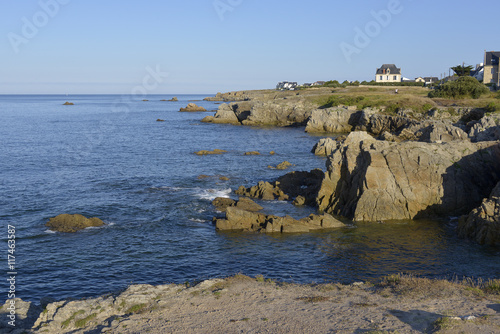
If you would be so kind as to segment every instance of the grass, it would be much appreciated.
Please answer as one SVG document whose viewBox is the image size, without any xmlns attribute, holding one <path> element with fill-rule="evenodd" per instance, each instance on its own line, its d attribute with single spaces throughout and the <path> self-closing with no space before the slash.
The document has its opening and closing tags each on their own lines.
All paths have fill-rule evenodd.
<svg viewBox="0 0 500 334">
<path fill-rule="evenodd" d="M 499 93 L 488 93 L 477 99 L 468 98 L 462 99 L 434 98 L 429 98 L 428 96 L 430 89 L 422 87 L 398 87 L 398 94 L 394 94 L 395 87 L 369 87 L 362 86 L 358 87 L 347 87 L 343 89 L 338 89 L 334 92 L 318 91 L 318 95 L 313 95 L 305 96 L 307 100 L 321 108 L 333 107 L 339 105 L 345 105 L 349 106 L 356 105 L 360 110 L 369 107 L 384 110 L 386 113 L 391 115 L 402 109 L 410 109 L 418 113 L 425 113 L 430 110 L 436 108 L 448 108 L 452 116 L 456 113 L 455 108 L 485 108 L 489 106 L 490 110 L 494 109 L 500 112 Z"/>
<path fill-rule="evenodd" d="M 77 320 L 75 321 L 75 325 L 77 328 L 81 328 L 86 327 L 87 323 L 91 320 L 97 317 L 97 314 L 95 313 L 93 313 L 88 316 L 82 319 Z"/>
<path fill-rule="evenodd" d="M 432 324 L 433 330 L 433 331 L 438 332 L 442 330 L 445 330 L 453 328 L 457 321 L 457 320 L 452 319 L 449 317 L 442 317 L 438 319 Z"/>
<path fill-rule="evenodd" d="M 72 321 L 79 315 L 84 314 L 85 312 L 85 310 L 81 310 L 74 312 L 69 318 L 62 322 L 62 327 L 64 328 L 68 327 L 71 322 Z"/>
<path fill-rule="evenodd" d="M 141 304 L 137 304 L 130 307 L 126 312 L 127 313 L 138 313 L 142 312 L 146 308 L 146 304 L 142 303 Z"/>
</svg>

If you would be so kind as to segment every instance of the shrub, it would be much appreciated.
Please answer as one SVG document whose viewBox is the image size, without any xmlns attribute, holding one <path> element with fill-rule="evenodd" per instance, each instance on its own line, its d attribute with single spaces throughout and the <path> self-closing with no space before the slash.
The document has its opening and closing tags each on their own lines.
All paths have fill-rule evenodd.
<svg viewBox="0 0 500 334">
<path fill-rule="evenodd" d="M 479 98 L 480 96 L 489 92 L 489 89 L 474 78 L 472 77 L 461 77 L 455 81 L 450 81 L 438 87 L 434 90 L 429 93 L 429 97 L 432 98 L 440 97 L 443 98 L 452 98 L 456 99 L 463 98 L 467 98 L 471 97 L 475 99 Z"/>
<path fill-rule="evenodd" d="M 494 102 L 490 102 L 484 109 L 488 112 L 496 112 L 498 110 L 497 106 Z"/>
<path fill-rule="evenodd" d="M 353 106 L 357 106 L 360 102 L 364 100 L 364 96 L 341 96 L 333 95 L 335 96 L 330 96 L 325 104 L 320 107 L 323 108 L 327 108 L 334 107 L 340 105 Z"/>
</svg>

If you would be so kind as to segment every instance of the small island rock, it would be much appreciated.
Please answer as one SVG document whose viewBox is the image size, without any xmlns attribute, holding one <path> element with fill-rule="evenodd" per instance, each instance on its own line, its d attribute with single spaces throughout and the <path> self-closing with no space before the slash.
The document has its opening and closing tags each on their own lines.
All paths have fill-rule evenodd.
<svg viewBox="0 0 500 334">
<path fill-rule="evenodd" d="M 45 225 L 53 231 L 68 233 L 73 233 L 86 228 L 91 227 L 96 227 L 103 226 L 104 222 L 100 219 L 95 217 L 91 218 L 87 218 L 81 215 L 77 214 L 73 215 L 67 214 L 62 214 L 55 217 L 49 219 L 49 223 L 48 221 Z"/>
<path fill-rule="evenodd" d="M 180 112 L 203 112 L 207 111 L 206 109 L 193 103 L 189 103 L 186 108 L 182 108 L 181 107 Z"/>
</svg>

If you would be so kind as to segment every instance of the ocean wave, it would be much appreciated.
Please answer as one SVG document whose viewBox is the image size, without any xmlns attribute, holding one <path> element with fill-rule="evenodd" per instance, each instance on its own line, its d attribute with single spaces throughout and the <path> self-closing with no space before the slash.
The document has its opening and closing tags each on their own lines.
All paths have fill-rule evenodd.
<svg viewBox="0 0 500 334">
<path fill-rule="evenodd" d="M 213 200 L 218 197 L 224 197 L 228 198 L 232 190 L 229 188 L 225 189 L 203 189 L 198 193 L 196 195 L 199 199 Z"/>
</svg>

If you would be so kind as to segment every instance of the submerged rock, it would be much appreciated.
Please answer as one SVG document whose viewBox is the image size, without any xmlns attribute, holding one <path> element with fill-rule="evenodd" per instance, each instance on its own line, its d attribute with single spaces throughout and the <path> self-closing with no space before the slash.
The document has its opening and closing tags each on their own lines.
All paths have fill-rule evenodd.
<svg viewBox="0 0 500 334">
<path fill-rule="evenodd" d="M 481 244 L 496 245 L 500 245 L 500 181 L 493 190 L 488 198 L 483 200 L 482 204 L 478 207 L 474 209 L 467 215 L 460 217 L 457 231 L 460 237 L 470 238 Z"/>
<path fill-rule="evenodd" d="M 367 132 L 353 132 L 342 142 L 338 142 L 327 162 L 327 170 L 317 197 L 317 203 L 320 210 L 352 219 L 356 221 L 370 221 L 411 219 L 435 216 L 464 214 L 476 206 L 490 193 L 492 188 L 500 179 L 500 147 L 498 142 L 471 143 L 467 141 L 458 141 L 440 144 L 415 142 L 394 143 L 374 140 Z"/>
<path fill-rule="evenodd" d="M 260 155 L 260 152 L 256 151 L 251 151 L 249 152 L 245 152 L 244 156 L 245 154 L 245 156 L 254 155 Z"/>
<path fill-rule="evenodd" d="M 50 219 L 45 225 L 53 231 L 71 233 L 79 231 L 89 227 L 96 227 L 103 226 L 104 222 L 100 219 L 95 217 L 89 219 L 81 215 L 77 214 L 73 215 L 67 214 L 62 214 Z"/>
<path fill-rule="evenodd" d="M 227 151 L 226 150 L 214 149 L 213 151 L 203 150 L 198 151 L 194 152 L 197 155 L 217 155 L 225 153 L 227 153 Z"/>
<path fill-rule="evenodd" d="M 283 162 L 279 164 L 276 167 L 270 166 L 267 167 L 271 169 L 285 170 L 289 168 L 290 167 L 294 166 L 293 164 L 287 161 L 283 161 Z"/>
</svg>

